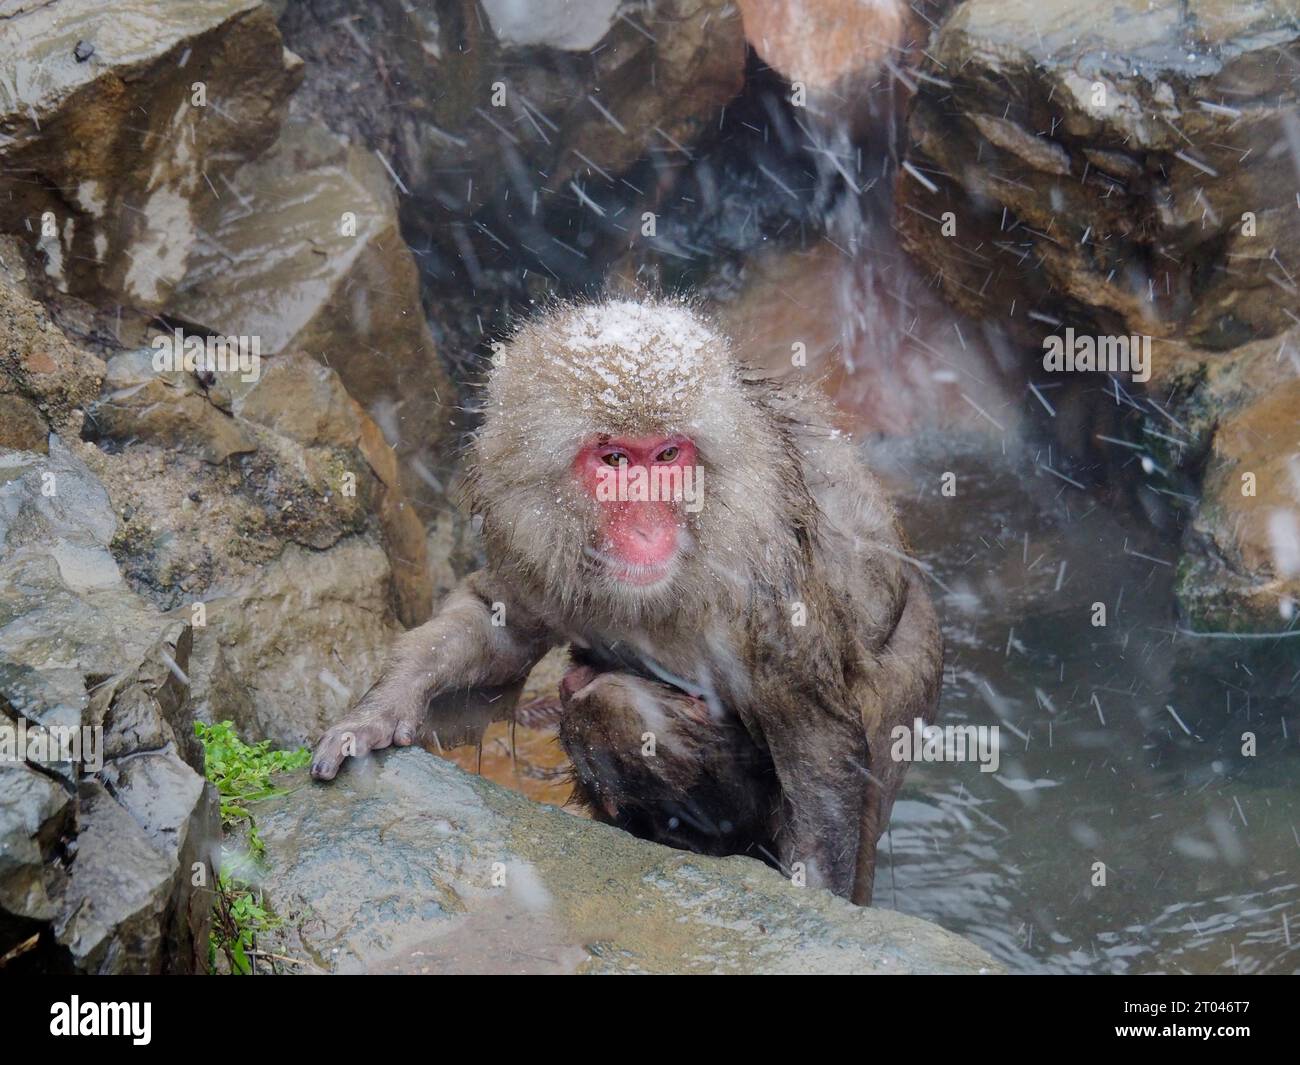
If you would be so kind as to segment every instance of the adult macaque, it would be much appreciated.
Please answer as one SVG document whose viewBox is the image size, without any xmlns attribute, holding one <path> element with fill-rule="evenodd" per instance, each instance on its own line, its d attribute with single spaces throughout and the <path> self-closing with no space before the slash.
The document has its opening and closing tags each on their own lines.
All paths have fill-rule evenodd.
<svg viewBox="0 0 1300 1065">
<path fill-rule="evenodd" d="M 666 301 L 563 306 L 523 326 L 493 364 L 466 480 L 468 504 L 481 519 L 488 566 L 463 580 L 432 621 L 400 638 L 381 679 L 316 746 L 312 773 L 332 779 L 345 757 L 454 730 L 456 693 L 512 702 L 528 672 L 550 646 L 569 643 L 575 663 L 561 684 L 561 741 L 574 766 L 576 796 L 596 817 L 652 839 L 713 854 L 751 853 L 864 905 L 871 899 L 876 848 L 907 765 L 889 759 L 891 727 L 934 718 L 943 649 L 933 607 L 901 537 L 894 512 L 850 441 L 831 427 L 827 405 L 815 392 L 750 378 L 735 362 L 727 341 L 684 304 Z"/>
</svg>

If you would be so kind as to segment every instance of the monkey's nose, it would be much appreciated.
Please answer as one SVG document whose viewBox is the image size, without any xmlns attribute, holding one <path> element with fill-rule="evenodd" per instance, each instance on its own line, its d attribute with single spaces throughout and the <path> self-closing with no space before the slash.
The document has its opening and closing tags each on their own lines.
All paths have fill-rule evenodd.
<svg viewBox="0 0 1300 1065">
<path fill-rule="evenodd" d="M 607 532 L 606 550 L 620 560 L 637 565 L 657 565 L 666 562 L 676 551 L 678 544 L 678 530 L 673 522 L 661 516 L 645 515 L 614 524 Z"/>
</svg>

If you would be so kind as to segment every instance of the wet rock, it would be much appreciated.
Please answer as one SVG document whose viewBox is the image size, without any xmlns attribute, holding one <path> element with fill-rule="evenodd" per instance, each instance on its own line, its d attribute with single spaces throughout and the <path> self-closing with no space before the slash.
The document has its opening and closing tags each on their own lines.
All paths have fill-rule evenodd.
<svg viewBox="0 0 1300 1065">
<path fill-rule="evenodd" d="M 575 51 L 586 51 L 596 46 L 615 23 L 622 0 L 591 0 L 583 4 L 574 4 L 567 0 L 484 0 L 482 5 L 497 39 L 504 45 L 514 47 L 536 46 Z"/>
<path fill-rule="evenodd" d="M 349 0 L 309 0 L 287 6 L 280 23 L 288 44 L 307 59 L 307 75 L 293 112 L 322 121 L 386 158 L 411 206 L 403 221 L 438 248 L 439 260 L 425 265 L 441 276 L 453 272 L 451 261 L 464 255 L 473 280 L 481 257 L 498 245 L 466 220 L 487 205 L 512 215 L 497 240 L 520 236 L 543 258 L 567 256 L 566 270 L 583 254 L 558 248 L 537 226 L 550 206 L 584 212 L 569 182 L 602 182 L 657 151 L 678 159 L 716 120 L 719 111 L 742 87 L 746 45 L 735 6 L 716 0 L 671 0 L 634 8 L 606 2 L 529 4 L 448 0 L 424 7 L 388 0 L 369 5 L 360 17 Z M 392 49 L 371 49 L 370 41 L 392 42 Z"/>
<path fill-rule="evenodd" d="M 258 382 L 238 395 L 233 406 L 238 418 L 260 424 L 305 446 L 355 450 L 362 456 L 378 483 L 374 508 L 391 568 L 399 620 L 409 627 L 426 621 L 432 610 L 432 587 L 424 525 L 406 492 L 396 456 L 377 424 L 345 390 L 338 374 L 305 355 L 294 353 L 270 360 Z"/>
<path fill-rule="evenodd" d="M 384 656 L 396 632 L 390 599 L 390 571 L 383 549 L 372 539 L 351 536 L 321 554 L 290 544 L 274 561 L 258 569 L 255 576 L 221 595 L 219 590 L 204 600 L 203 626 L 195 628 L 195 649 L 191 668 L 197 716 L 208 721 L 233 720 L 241 736 L 292 748 L 310 743 L 339 719 L 378 677 Z"/>
<path fill-rule="evenodd" d="M 363 416 L 358 447 L 380 482 L 377 516 L 391 570 L 398 618 L 408 629 L 428 620 L 432 613 L 435 579 L 428 550 L 428 535 L 424 524 L 404 488 L 392 450 L 373 420 Z"/>
<path fill-rule="evenodd" d="M 244 586 L 256 564 L 272 561 L 289 541 L 323 551 L 349 536 L 371 532 L 380 536 L 393 565 L 381 582 L 392 590 L 399 618 L 409 626 L 427 619 L 431 608 L 431 584 L 424 528 L 405 494 L 395 458 L 377 426 L 348 394 L 334 372 L 300 353 L 260 360 L 256 374 L 214 373 L 208 385 L 186 370 L 155 369 L 150 349 L 138 349 L 111 357 L 101 399 L 91 407 L 85 436 L 113 450 L 113 459 L 91 458 L 128 522 L 113 544 L 127 573 L 162 608 Z M 192 460 L 227 468 L 207 474 Z"/>
<path fill-rule="evenodd" d="M 1193 531 L 1197 541 L 1180 570 L 1180 598 L 1196 618 L 1214 628 L 1284 629 L 1293 624 L 1300 597 L 1300 437 L 1300 377 L 1227 418 L 1216 430 Z"/>
<path fill-rule="evenodd" d="M 90 410 L 94 439 L 126 442 L 142 439 L 169 449 L 190 451 L 212 464 L 223 463 L 233 455 L 256 451 L 256 443 L 235 419 L 214 404 L 193 374 L 180 370 L 156 370 L 152 350 L 138 348 L 110 358 L 103 384 L 104 395 Z"/>
<path fill-rule="evenodd" d="M 234 177 L 217 218 L 192 257 L 189 270 L 168 308 L 181 319 L 232 335 L 258 338 L 263 355 L 304 352 L 337 373 L 345 389 L 382 428 L 404 464 L 408 488 L 426 499 L 437 498 L 425 479 L 438 464 L 452 393 L 423 315 L 414 261 L 399 232 L 390 178 L 376 157 L 335 137 L 322 127 L 290 124 L 270 153 Z M 311 415 L 304 409 L 301 415 L 325 422 L 328 412 Z"/>
<path fill-rule="evenodd" d="M 1221 350 L 1294 325 L 1297 302 L 1290 251 L 1300 237 L 1300 219 L 1293 204 L 1296 88 L 1288 70 L 1300 51 L 1300 19 L 1284 0 L 1154 0 L 1115 0 L 1102 10 L 1064 0 L 970 0 L 957 8 L 933 40 L 909 120 L 908 167 L 899 174 L 896 217 L 906 245 L 935 275 L 951 302 L 975 316 L 1004 320 L 1035 346 L 1061 323 L 1109 335 L 1148 334 Z"/>
<path fill-rule="evenodd" d="M 47 452 L 45 437 L 51 429 L 75 435 L 80 430 L 82 411 L 98 393 L 105 368 L 101 361 L 72 344 L 54 323 L 42 306 L 15 286 L 17 277 L 0 277 L 0 446 Z M 21 274 L 21 266 L 15 256 L 12 264 Z"/>
<path fill-rule="evenodd" d="M 0 318 L 0 326 L 20 321 L 8 334 L 1 380 L 44 398 L 54 421 L 78 426 L 82 413 L 69 404 L 86 401 L 103 376 L 104 397 L 91 406 L 85 433 L 110 450 L 74 439 L 61 447 L 94 473 L 95 513 L 104 516 L 93 543 L 54 540 L 48 548 L 63 580 L 84 592 L 99 589 L 135 599 L 135 593 L 194 628 L 198 642 L 190 668 L 194 704 L 205 720 L 235 719 L 247 737 L 295 745 L 314 737 L 373 681 L 400 619 L 412 625 L 428 617 L 432 599 L 425 530 L 405 494 L 396 459 L 375 422 L 348 395 L 335 372 L 300 354 L 262 359 L 256 381 L 223 371 L 205 386 L 188 371 L 153 368 L 151 348 L 115 354 L 107 367 L 77 349 L 29 303 L 0 284 L 0 295 L 21 313 Z M 51 514 L 75 500 L 80 479 L 65 483 L 56 473 L 57 492 L 37 498 Z M 126 727 L 146 749 L 163 741 L 137 722 Z M 0 618 L 9 606 L 0 593 Z M 116 711 L 127 716 L 129 700 Z"/>
<path fill-rule="evenodd" d="M 198 458 L 140 442 L 111 455 L 88 448 L 87 460 L 101 471 L 122 521 L 111 545 L 133 587 L 194 627 L 195 646 L 189 670 L 197 715 L 206 721 L 234 720 L 244 736 L 294 747 L 315 736 L 376 678 L 383 653 L 397 630 L 398 595 L 376 512 L 380 495 L 386 492 L 357 449 L 309 448 L 250 423 L 240 422 L 258 435 L 258 451 L 231 468 L 216 468 Z M 356 494 L 347 495 L 347 478 L 355 478 Z M 423 573 L 426 612 L 429 576 Z"/>
<path fill-rule="evenodd" d="M 48 453 L 47 439 L 49 430 L 35 403 L 25 397 L 9 394 L 0 393 L 0 447 Z"/>
<path fill-rule="evenodd" d="M 1188 550 L 1179 566 L 1179 599 L 1199 626 L 1214 630 L 1280 631 L 1292 626 L 1300 599 L 1300 441 L 1296 431 L 1300 421 L 1300 377 L 1296 377 L 1231 413 L 1216 427 L 1207 461 L 1200 500 L 1189 534 Z"/>
<path fill-rule="evenodd" d="M 848 973 L 995 972 L 998 968 L 983 951 L 934 925 L 887 910 L 861 909 L 823 892 L 796 888 L 768 867 L 748 858 L 715 859 L 674 851 L 525 799 L 414 748 L 383 753 L 351 768 L 330 785 L 311 785 L 301 773 L 288 780 L 291 794 L 259 806 L 257 817 L 270 865 L 262 882 L 269 903 L 288 920 L 276 951 L 301 960 L 292 971 L 363 972 L 843 972 Z"/>
<path fill-rule="evenodd" d="M 48 456 L 0 450 L 0 724 L 6 730 L 73 729 L 82 745 L 72 761 L 53 756 L 2 764 L 4 795 L 0 816 L 0 954 L 24 946 L 13 967 L 94 973 L 193 971 L 205 964 L 211 896 L 193 885 L 196 867 L 209 867 L 220 837 L 215 793 L 202 776 L 202 754 L 193 740 L 188 669 L 192 631 L 187 624 L 166 618 L 125 586 L 108 547 L 117 524 L 106 492 L 91 470 L 55 435 Z"/>
<path fill-rule="evenodd" d="M 1138 425 L 1139 439 L 1154 461 L 1154 484 L 1174 491 L 1172 498 L 1182 501 L 1184 531 L 1176 592 L 1190 626 L 1200 630 L 1269 632 L 1290 627 L 1300 593 L 1300 572 L 1295 548 L 1300 541 L 1300 438 L 1300 326 L 1279 335 L 1220 352 L 1169 341 L 1154 343 L 1146 415 Z"/>
<path fill-rule="evenodd" d="M 285 51 L 270 12 L 258 0 L 158 3 L 136 0 L 106 5 L 94 0 L 56 0 L 46 3 L 9 6 L 0 22 L 0 230 L 17 234 L 39 247 L 50 288 L 157 308 L 183 274 L 192 245 L 223 182 L 236 166 L 267 148 L 279 127 L 286 99 L 298 76 L 299 60 Z"/>
<path fill-rule="evenodd" d="M 243 388 L 236 383 L 233 410 L 241 419 L 262 425 L 305 446 L 353 447 L 361 436 L 362 414 L 333 370 L 299 353 L 290 353 L 282 357 L 269 360 L 257 381 Z"/>
<path fill-rule="evenodd" d="M 955 315 L 900 255 L 888 226 L 868 233 L 872 245 L 853 259 L 823 239 L 806 248 L 773 249 L 751 256 L 741 272 L 741 287 L 716 303 L 715 314 L 751 366 L 773 376 L 791 375 L 818 383 L 842 411 L 844 427 L 856 433 L 915 434 L 939 428 L 968 428 L 1001 435 L 1022 422 L 1018 354 L 993 330 Z"/>
<path fill-rule="evenodd" d="M 111 453 L 84 446 L 86 459 L 102 477 L 122 521 L 110 544 L 132 587 L 194 626 L 195 645 L 190 673 L 197 716 L 210 721 L 233 720 L 244 736 L 293 747 L 312 740 L 373 682 L 399 620 L 411 625 L 428 618 L 432 599 L 425 530 L 404 493 L 396 459 L 375 423 L 345 391 L 336 373 L 303 354 L 263 358 L 255 382 L 228 375 L 201 395 L 192 375 L 180 386 L 207 414 L 242 433 L 255 449 L 215 466 L 198 446 L 178 446 L 144 419 L 117 428 Z M 117 396 L 117 362 L 164 381 L 172 373 L 154 374 L 145 352 L 112 359 L 106 397 Z M 231 413 L 220 410 L 212 399 L 223 392 Z"/>
<path fill-rule="evenodd" d="M 0 933 L 6 952 L 45 922 L 53 920 L 60 911 L 46 888 L 43 852 L 51 852 L 74 823 L 75 800 L 63 782 L 48 776 L 26 764 L 4 761 L 0 765 L 0 790 L 6 799 L 0 809 L 0 839 L 4 843 L 0 856 Z M 0 723 L 12 724 L 7 715 Z"/>
</svg>

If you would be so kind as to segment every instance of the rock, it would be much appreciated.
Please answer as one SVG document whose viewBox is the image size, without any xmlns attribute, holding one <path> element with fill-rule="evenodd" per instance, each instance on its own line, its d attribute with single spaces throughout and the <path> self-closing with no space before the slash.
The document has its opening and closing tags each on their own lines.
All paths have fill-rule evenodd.
<svg viewBox="0 0 1300 1065">
<path fill-rule="evenodd" d="M 258 380 L 239 390 L 233 401 L 233 411 L 239 418 L 264 426 L 305 446 L 354 447 L 360 438 L 362 414 L 344 387 L 336 372 L 300 353 L 289 353 L 282 357 L 268 360 Z"/>
<path fill-rule="evenodd" d="M 150 349 L 137 349 L 116 355 L 108 361 L 103 397 L 91 409 L 94 439 L 121 441 L 145 440 L 171 450 L 187 450 L 214 464 L 221 464 L 234 455 L 256 451 L 256 443 L 235 419 L 212 403 L 194 375 L 184 371 L 155 370 Z"/>
<path fill-rule="evenodd" d="M 621 0 L 589 0 L 582 4 L 574 4 L 569 0 L 483 0 L 483 7 L 496 37 L 503 45 L 510 47 L 542 47 L 581 52 L 593 49 L 615 24 Z"/>
<path fill-rule="evenodd" d="M 376 679 L 383 655 L 396 631 L 395 606 L 401 603 L 382 539 L 388 506 L 403 506 L 402 498 L 371 473 L 357 443 L 351 448 L 308 448 L 253 423 L 234 419 L 256 437 L 259 449 L 232 468 L 215 468 L 198 458 L 139 441 L 116 454 L 94 453 L 86 456 L 101 472 L 124 522 L 112 543 L 133 588 L 195 626 L 195 648 L 190 669 L 197 717 L 207 721 L 234 720 L 245 738 L 295 747 L 313 738 L 343 712 L 351 699 Z M 429 611 L 429 573 L 412 576 L 406 590 L 424 588 L 423 610 Z M 346 478 L 355 478 L 356 493 L 347 495 Z M 387 550 L 414 550 L 404 540 Z"/>
<path fill-rule="evenodd" d="M 270 153 L 235 176 L 216 220 L 192 256 L 190 268 L 168 307 L 177 317 L 234 335 L 258 338 L 264 355 L 304 352 L 337 373 L 345 389 L 379 423 L 405 466 L 405 484 L 426 500 L 439 498 L 424 481 L 439 464 L 452 392 L 422 312 L 416 267 L 399 231 L 390 178 L 377 158 L 316 126 L 290 124 Z M 324 423 L 329 412 L 309 413 L 300 401 L 298 414 Z"/>
<path fill-rule="evenodd" d="M 747 40 L 763 60 L 790 82 L 802 83 L 809 91 L 859 90 L 874 80 L 894 49 L 899 49 L 913 31 L 913 12 L 907 3 L 893 0 L 738 0 Z"/>
<path fill-rule="evenodd" d="M 799 374 L 818 383 L 842 412 L 844 427 L 857 434 L 881 433 L 897 435 L 960 427 L 999 434 L 1015 430 L 1022 420 L 1017 354 L 992 331 L 955 316 L 934 291 L 922 283 L 899 253 L 888 226 L 871 229 L 860 259 L 847 257 L 829 241 L 819 240 L 808 248 L 773 249 L 752 255 L 741 270 L 742 286 L 716 304 L 715 313 L 750 365 L 769 375 Z M 891 263 L 889 270 L 875 271 L 873 263 Z"/>
<path fill-rule="evenodd" d="M 1071 325 L 1079 333 L 1096 336 L 1153 336 L 1152 377 L 1134 409 L 1144 411 L 1141 444 L 1154 462 L 1155 481 L 1174 473 L 1182 482 L 1161 487 L 1179 500 L 1204 477 L 1204 500 L 1187 524 L 1178 598 L 1193 627 L 1271 631 L 1294 610 L 1294 579 L 1287 574 L 1288 531 L 1295 512 L 1287 460 L 1296 442 L 1285 437 L 1300 413 L 1289 383 L 1300 369 L 1295 354 L 1300 305 L 1286 251 L 1300 238 L 1300 222 L 1292 200 L 1296 108 L 1300 103 L 1294 81 L 1281 72 L 1277 57 L 1300 56 L 1300 15 L 1281 0 L 1114 0 L 1100 18 L 1095 8 L 1029 0 L 968 0 L 942 24 L 929 55 L 908 123 L 910 146 L 898 180 L 896 217 L 905 247 L 933 272 L 950 301 L 972 315 L 1006 324 L 1039 361 L 1046 335 Z M 1078 401 L 1055 420 L 1058 439 L 1067 453 L 1096 456 L 1097 426 L 1076 424 L 1079 438 L 1070 442 L 1070 413 L 1090 409 Z M 1260 480 L 1258 497 L 1241 497 L 1240 473 L 1255 472 Z"/>
<path fill-rule="evenodd" d="M 1173 490 L 1170 498 L 1184 501 L 1182 555 L 1175 590 L 1189 626 L 1199 630 L 1266 632 L 1288 628 L 1300 593 L 1291 545 L 1300 540 L 1300 431 L 1300 326 L 1278 336 L 1245 344 L 1228 351 L 1213 351 L 1167 340 L 1153 343 L 1147 412 L 1138 425 L 1139 440 L 1154 462 L 1152 480 L 1158 490 Z M 1187 494 L 1189 488 L 1199 488 L 1198 497 Z"/>
<path fill-rule="evenodd" d="M 286 781 L 291 793 L 260 805 L 256 817 L 269 862 L 262 883 L 268 903 L 286 920 L 276 951 L 301 960 L 291 971 L 362 972 L 841 973 L 998 972 L 998 967 L 981 949 L 927 922 L 886 910 L 858 908 L 825 892 L 796 888 L 773 870 L 750 858 L 707 858 L 658 846 L 516 795 L 416 749 L 390 750 L 351 768 L 330 785 L 311 784 L 301 772 Z"/>
<path fill-rule="evenodd" d="M 405 491 L 390 448 L 376 424 L 368 417 L 362 416 L 359 449 L 380 481 L 378 520 L 392 573 L 397 616 L 408 629 L 428 620 L 433 613 L 434 575 L 428 553 L 428 536 L 423 522 Z"/>
<path fill-rule="evenodd" d="M 254 577 L 222 594 L 213 594 L 204 601 L 204 626 L 195 628 L 195 647 L 191 669 L 197 716 L 206 721 L 233 720 L 242 738 L 253 740 L 271 739 L 276 746 L 294 748 L 310 743 L 339 719 L 378 677 L 385 653 L 396 632 L 389 596 L 389 567 L 383 551 L 372 539 L 351 536 L 322 553 L 289 544 L 274 561 L 258 569 Z"/>
<path fill-rule="evenodd" d="M 430 613 L 432 581 L 424 529 L 403 491 L 395 457 L 372 419 L 350 398 L 335 373 L 302 354 L 267 357 L 255 382 L 232 376 L 204 392 L 185 372 L 154 374 L 146 351 L 114 357 L 95 421 L 117 445 L 111 454 L 86 446 L 85 457 L 103 479 L 123 523 L 110 543 L 132 587 L 194 627 L 195 647 L 189 672 L 197 716 L 206 721 L 234 720 L 243 736 L 293 747 L 311 741 L 375 680 L 398 619 L 415 625 Z M 161 432 L 156 417 L 120 423 L 102 417 L 135 372 L 154 377 L 146 387 L 174 389 L 192 398 L 191 410 L 243 434 L 253 449 L 218 467 L 199 446 L 177 446 L 178 433 Z M 224 390 L 230 413 L 220 410 L 213 397 Z M 207 421 L 189 420 L 191 431 Z M 146 408 L 157 416 L 161 403 Z"/>
<path fill-rule="evenodd" d="M 1181 602 L 1200 625 L 1213 629 L 1267 631 L 1291 628 L 1300 598 L 1300 377 L 1296 377 L 1227 417 L 1215 430 L 1189 550 L 1180 566 L 1178 590 Z"/>
<path fill-rule="evenodd" d="M 159 3 L 137 0 L 105 5 L 95 0 L 54 0 L 50 3 L 7 5 L 0 23 L 0 229 L 33 240 L 43 253 L 50 287 L 157 309 L 184 272 L 189 253 L 216 191 L 239 163 L 257 155 L 275 138 L 287 97 L 298 77 L 298 60 L 285 51 L 270 12 L 257 0 Z M 94 47 L 84 61 L 75 51 L 78 41 Z"/>
<path fill-rule="evenodd" d="M 11 394 L 0 393 L 0 447 L 48 453 L 47 440 L 49 429 L 35 403 L 25 397 Z"/>
<path fill-rule="evenodd" d="M 6 564 L 0 570 L 0 727 L 11 737 L 20 727 L 73 730 L 83 745 L 78 759 L 5 761 L 0 768 L 5 803 L 0 804 L 0 955 L 38 938 L 11 963 L 11 968 L 99 973 L 192 972 L 205 966 L 211 895 L 191 885 L 199 865 L 211 868 L 220 836 L 215 790 L 204 780 L 202 754 L 193 737 L 188 675 L 191 629 L 184 623 L 168 619 L 126 587 L 108 549 L 117 523 L 104 488 L 80 459 L 54 435 L 48 457 L 0 450 L 0 544 Z"/>
<path fill-rule="evenodd" d="M 13 278 L 0 278 L 0 446 L 47 452 L 45 438 L 51 429 L 75 435 L 80 431 L 82 412 L 98 393 L 105 368 L 102 362 L 70 342 L 40 304 L 14 286 Z"/>
<path fill-rule="evenodd" d="M 973 315 L 1004 320 L 1035 346 L 1060 323 L 1103 335 L 1147 334 L 1220 350 L 1291 327 L 1299 307 L 1288 250 L 1300 240 L 1300 219 L 1293 202 L 1295 115 L 1300 96 L 1281 56 L 1300 55 L 1300 17 L 1286 0 L 1112 0 L 1103 9 L 1066 0 L 970 0 L 957 8 L 934 38 L 910 115 L 905 170 L 899 173 L 896 218 L 906 246 L 936 275 L 950 301 Z"/>
<path fill-rule="evenodd" d="M 553 205 L 572 215 L 586 210 L 570 188 L 570 180 L 602 182 L 656 151 L 677 157 L 716 122 L 718 111 L 742 88 L 746 46 L 736 8 L 722 0 L 667 0 L 631 10 L 607 0 L 581 4 L 495 0 L 480 8 L 476 0 L 450 0 L 423 6 L 388 0 L 368 5 L 360 19 L 350 0 L 307 0 L 287 6 L 280 24 L 289 46 L 304 54 L 308 75 L 293 105 L 295 114 L 313 118 L 373 149 L 391 166 L 411 206 L 404 214 L 409 233 L 419 233 L 439 248 L 439 258 L 425 265 L 441 277 L 466 277 L 449 264 L 462 256 L 475 285 L 480 259 L 498 246 L 468 220 L 482 208 L 499 209 L 512 218 L 495 240 L 514 239 L 518 229 L 537 255 L 571 271 L 578 257 L 553 244 L 538 224 Z M 392 42 L 392 48 L 370 49 L 369 41 Z"/>
<path fill-rule="evenodd" d="M 235 400 L 234 411 L 240 418 L 260 424 L 307 447 L 328 447 L 358 450 L 378 481 L 376 514 L 391 568 L 399 620 L 409 628 L 428 619 L 432 608 L 432 585 L 424 525 L 407 495 L 394 453 L 377 424 L 346 392 L 337 373 L 298 352 L 269 360 L 265 374 Z"/>
<path fill-rule="evenodd" d="M 75 799 L 63 782 L 52 778 L 27 765 L 6 760 L 0 763 L 0 790 L 6 799 L 0 810 L 0 840 L 4 841 L 0 855 L 0 943 L 7 951 L 27 937 L 28 931 L 54 919 L 61 911 L 46 889 L 43 852 L 53 853 L 58 842 L 74 825 Z M 5 717 L 2 722 L 8 726 L 11 720 Z"/>
<path fill-rule="evenodd" d="M 1 379 L 41 397 L 59 424 L 80 425 L 80 413 L 67 404 L 86 400 L 103 374 L 104 397 L 91 407 L 86 434 L 112 447 L 110 453 L 76 440 L 65 446 L 96 475 L 97 512 L 107 515 L 94 544 L 57 540 L 49 547 L 64 579 L 83 591 L 103 588 L 133 599 L 136 592 L 194 628 L 193 703 L 204 720 L 236 720 L 246 737 L 296 746 L 313 738 L 374 680 L 399 618 L 410 625 L 428 618 L 432 599 L 425 530 L 405 494 L 395 458 L 374 421 L 349 396 L 334 372 L 300 353 L 262 359 L 256 381 L 218 372 L 206 388 L 186 370 L 154 370 L 150 348 L 115 354 L 107 367 L 72 346 L 56 327 L 39 325 L 31 304 L 0 284 L 1 308 L 16 307 L 20 314 L 0 317 L 0 326 L 22 320 L 8 335 Z M 73 489 L 63 483 L 44 506 L 54 512 Z"/>
<path fill-rule="evenodd" d="M 375 526 L 393 563 L 380 582 L 392 588 L 399 617 L 408 626 L 427 620 L 431 609 L 431 582 L 424 528 L 404 492 L 396 461 L 376 425 L 346 392 L 335 372 L 298 353 L 259 361 L 255 381 L 231 371 L 204 387 L 190 371 L 154 369 L 150 349 L 138 349 L 111 357 L 101 400 L 92 407 L 86 437 L 114 446 L 132 473 L 123 478 L 111 463 L 95 463 L 132 521 L 117 543 L 126 570 L 166 610 L 184 597 L 229 594 L 250 572 L 230 555 L 247 550 L 241 540 L 256 532 L 263 540 L 244 562 L 270 561 L 289 541 L 324 551 L 343 538 Z M 187 457 L 218 466 L 240 455 L 247 457 L 230 474 L 198 475 Z M 166 462 L 151 463 L 132 453 L 136 445 L 162 449 Z M 188 493 L 176 491 L 178 483 L 189 483 Z M 198 506 L 207 495 L 215 506 Z"/>
</svg>

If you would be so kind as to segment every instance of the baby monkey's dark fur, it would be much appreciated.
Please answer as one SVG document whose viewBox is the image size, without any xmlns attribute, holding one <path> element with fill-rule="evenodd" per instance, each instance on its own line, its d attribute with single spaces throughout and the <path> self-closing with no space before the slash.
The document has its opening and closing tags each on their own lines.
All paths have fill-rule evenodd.
<svg viewBox="0 0 1300 1065">
<path fill-rule="evenodd" d="M 346 756 L 439 734 L 445 744 L 455 727 L 449 697 L 468 690 L 512 704 L 529 670 L 552 645 L 572 645 L 576 663 L 562 686 L 561 741 L 573 764 L 577 796 L 598 817 L 647 838 L 712 854 L 749 853 L 864 905 L 870 902 L 876 849 L 907 765 L 890 759 L 890 729 L 933 719 L 941 677 L 942 643 L 933 607 L 903 540 L 892 508 L 851 442 L 832 427 L 829 407 L 814 389 L 757 380 L 741 369 L 724 338 L 687 306 L 667 300 L 561 306 L 525 325 L 496 360 L 488 380 L 483 424 L 472 445 L 466 484 L 467 504 L 480 517 L 488 563 L 453 590 L 432 621 L 400 637 L 379 683 L 316 746 L 313 775 L 330 780 Z M 637 436 L 677 433 L 693 441 L 704 475 L 702 508 L 682 515 L 686 535 L 670 578 L 645 588 L 619 581 L 592 547 L 600 505 L 577 485 L 572 462 L 583 441 L 599 434 Z"/>
</svg>

